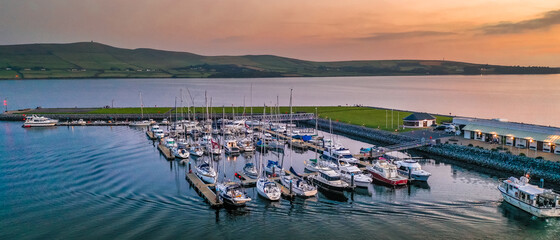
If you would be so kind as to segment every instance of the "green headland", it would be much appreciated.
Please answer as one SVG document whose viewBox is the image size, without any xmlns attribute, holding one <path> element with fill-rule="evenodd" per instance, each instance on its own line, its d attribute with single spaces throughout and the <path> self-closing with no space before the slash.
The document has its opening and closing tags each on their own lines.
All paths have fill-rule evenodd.
<svg viewBox="0 0 560 240">
<path fill-rule="evenodd" d="M 63 78 L 221 78 L 284 77 L 368 76 L 385 75 L 438 75 L 521 74 L 553 74 L 560 73 L 560 68 L 508 66 L 469 63 L 453 61 L 431 60 L 383 60 L 361 61 L 317 62 L 269 55 L 219 56 L 204 56 L 186 52 L 178 52 L 149 49 L 130 49 L 118 48 L 94 42 L 81 42 L 65 44 L 38 44 L 8 45 L 0 46 L 0 79 L 40 79 Z"/>
</svg>

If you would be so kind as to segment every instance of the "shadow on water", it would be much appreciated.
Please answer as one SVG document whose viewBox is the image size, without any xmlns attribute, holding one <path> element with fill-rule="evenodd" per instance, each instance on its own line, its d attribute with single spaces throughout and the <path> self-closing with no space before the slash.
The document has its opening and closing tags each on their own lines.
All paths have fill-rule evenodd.
<svg viewBox="0 0 560 240">
<path fill-rule="evenodd" d="M 319 197 L 323 197 L 329 200 L 331 200 L 339 202 L 346 202 L 350 199 L 347 198 L 343 192 L 338 192 L 329 190 L 319 187 L 318 189 L 321 194 Z"/>
</svg>

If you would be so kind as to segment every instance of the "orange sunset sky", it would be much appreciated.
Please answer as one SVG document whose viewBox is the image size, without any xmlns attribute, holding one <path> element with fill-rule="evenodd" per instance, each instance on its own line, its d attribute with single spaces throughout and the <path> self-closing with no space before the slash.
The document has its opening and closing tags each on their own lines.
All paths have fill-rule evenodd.
<svg viewBox="0 0 560 240">
<path fill-rule="evenodd" d="M 373 0 L 321 0 L 316 1 L 294 0 L 271 1 L 267 0 L 212 0 L 196 1 L 164 0 L 127 0 L 1 0 L 0 5 L 0 45 L 32 43 L 62 43 L 84 41 L 94 41 L 124 48 L 151 48 L 190 52 L 205 55 L 271 54 L 302 59 L 322 61 L 375 59 L 443 59 L 482 63 L 516 65 L 560 66 L 560 1 L 476 0 L 463 1 L 435 0 L 414 1 L 402 0 L 377 1 Z"/>
</svg>

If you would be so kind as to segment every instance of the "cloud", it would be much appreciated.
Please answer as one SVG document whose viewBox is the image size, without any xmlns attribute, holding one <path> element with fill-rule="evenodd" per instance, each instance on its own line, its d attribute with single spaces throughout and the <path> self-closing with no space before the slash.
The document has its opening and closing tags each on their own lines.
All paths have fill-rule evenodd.
<svg viewBox="0 0 560 240">
<path fill-rule="evenodd" d="M 503 22 L 496 24 L 483 26 L 476 29 L 483 32 L 482 33 L 487 35 L 506 34 L 511 34 L 520 33 L 533 30 L 547 30 L 552 26 L 560 24 L 560 10 L 555 10 L 544 13 L 541 17 L 533 19 L 526 20 L 518 22 Z"/>
<path fill-rule="evenodd" d="M 359 40 L 390 40 L 410 38 L 425 37 L 434 37 L 454 35 L 456 34 L 451 32 L 428 31 L 408 31 L 406 32 L 400 32 L 378 33 L 374 33 L 370 36 L 368 37 L 356 38 Z"/>
</svg>

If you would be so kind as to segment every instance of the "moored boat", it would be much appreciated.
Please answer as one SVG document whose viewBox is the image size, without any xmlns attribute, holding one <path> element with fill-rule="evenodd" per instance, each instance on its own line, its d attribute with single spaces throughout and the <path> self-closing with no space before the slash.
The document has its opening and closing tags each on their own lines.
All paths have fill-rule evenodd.
<svg viewBox="0 0 560 240">
<path fill-rule="evenodd" d="M 549 189 L 542 188 L 535 185 L 529 184 L 529 177 L 523 176 L 519 179 L 513 177 L 503 180 L 501 185 L 498 186 L 498 189 L 502 194 L 504 201 L 526 212 L 538 217 L 560 217 L 560 195 Z"/>
<path fill-rule="evenodd" d="M 247 202 L 251 201 L 252 199 L 248 197 L 246 193 L 244 188 L 238 183 L 234 182 L 225 182 L 221 183 L 216 183 L 216 191 L 220 200 L 225 204 L 231 206 L 236 207 L 240 207 L 245 206 Z"/>
<path fill-rule="evenodd" d="M 396 164 L 398 172 L 402 175 L 406 177 L 410 174 L 410 178 L 411 178 L 416 181 L 427 181 L 428 179 L 431 175 L 431 173 L 421 169 L 421 165 L 415 160 L 410 159 L 406 160 L 396 161 L 394 163 Z"/>
<path fill-rule="evenodd" d="M 343 166 L 340 166 L 338 171 L 341 175 L 341 179 L 352 186 L 363 187 L 367 188 L 372 182 L 372 178 L 362 173 L 362 171 L 357 167 L 353 165 L 347 165 Z"/>
<path fill-rule="evenodd" d="M 406 185 L 408 183 L 408 179 L 403 177 L 398 174 L 396 166 L 390 163 L 383 159 L 379 159 L 373 166 L 366 167 L 367 171 L 372 175 L 372 178 L 383 183 L 394 186 Z"/>
<path fill-rule="evenodd" d="M 22 127 L 26 128 L 33 127 L 46 127 L 55 126 L 58 122 L 58 120 L 51 119 L 46 117 L 34 115 L 30 116 L 27 116 L 25 121 Z"/>
<path fill-rule="evenodd" d="M 318 175 L 314 175 L 310 176 L 310 177 L 315 184 L 320 187 L 326 190 L 337 192 L 341 193 L 342 192 L 350 187 L 347 183 L 341 180 L 341 178 L 340 174 L 339 174 L 333 170 L 329 170 L 325 171 L 321 170 Z"/>
</svg>

